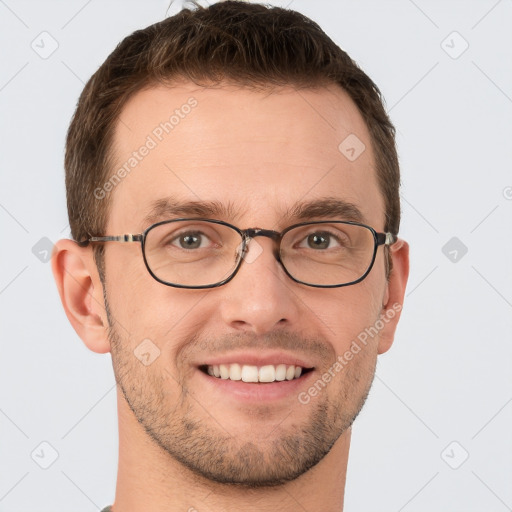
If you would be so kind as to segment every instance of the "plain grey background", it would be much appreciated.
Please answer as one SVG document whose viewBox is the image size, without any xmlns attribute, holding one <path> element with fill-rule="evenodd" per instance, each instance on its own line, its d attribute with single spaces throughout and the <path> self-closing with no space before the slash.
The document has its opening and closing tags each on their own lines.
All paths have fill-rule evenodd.
<svg viewBox="0 0 512 512">
<path fill-rule="evenodd" d="M 312 18 L 371 75 L 382 91 L 395 126 L 401 162 L 403 219 L 400 233 L 411 245 L 411 271 L 404 309 L 393 348 L 379 359 L 377 374 L 369 400 L 354 425 L 346 491 L 346 512 L 429 512 L 436 511 L 497 512 L 512 510 L 512 172 L 512 0 L 450 1 L 326 1 L 288 0 L 271 3 L 300 11 Z M 117 465 L 117 421 L 115 388 L 110 356 L 88 352 L 65 317 L 47 259 L 51 243 L 69 235 L 66 213 L 63 162 L 65 132 L 84 83 L 123 37 L 180 9 L 166 1 L 42 1 L 0 0 L 0 116 L 1 173 L 0 206 L 2 261 L 0 276 L 1 345 L 0 392 L 0 511 L 93 512 L 113 502 Z"/>
</svg>

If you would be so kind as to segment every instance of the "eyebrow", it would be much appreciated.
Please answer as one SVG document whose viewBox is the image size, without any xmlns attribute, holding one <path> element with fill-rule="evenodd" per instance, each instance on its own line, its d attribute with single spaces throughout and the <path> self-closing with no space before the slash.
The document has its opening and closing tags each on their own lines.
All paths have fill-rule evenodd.
<svg viewBox="0 0 512 512">
<path fill-rule="evenodd" d="M 330 197 L 320 199 L 297 203 L 286 211 L 283 216 L 288 221 L 304 221 L 311 220 L 318 217 L 352 221 L 357 222 L 366 222 L 365 217 L 357 205 L 351 202 L 338 198 Z"/>
<path fill-rule="evenodd" d="M 150 206 L 150 211 L 144 218 L 142 222 L 142 226 L 147 226 L 163 220 L 167 220 L 177 217 L 196 217 L 215 218 L 238 219 L 240 214 L 231 202 L 225 204 L 218 201 L 184 201 L 171 197 L 155 200 Z"/>
<path fill-rule="evenodd" d="M 181 217 L 202 217 L 234 222 L 240 219 L 245 212 L 242 208 L 238 208 L 232 202 L 224 203 L 217 201 L 185 201 L 170 197 L 155 200 L 151 203 L 149 212 L 144 218 L 141 225 L 142 229 L 160 221 Z M 326 197 L 318 199 L 298 202 L 282 212 L 280 216 L 282 222 L 289 224 L 296 222 L 312 220 L 316 218 L 345 220 L 363 223 L 367 222 L 365 217 L 357 205 L 346 200 L 334 197 Z"/>
</svg>

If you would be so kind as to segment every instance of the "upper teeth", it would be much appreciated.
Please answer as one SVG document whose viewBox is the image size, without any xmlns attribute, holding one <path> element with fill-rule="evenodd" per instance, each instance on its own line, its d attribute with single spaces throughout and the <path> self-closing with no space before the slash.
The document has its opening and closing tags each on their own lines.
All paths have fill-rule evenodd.
<svg viewBox="0 0 512 512">
<path fill-rule="evenodd" d="M 229 364 L 211 365 L 207 366 L 207 373 L 212 376 L 219 377 L 223 379 L 237 380 L 241 380 L 245 382 L 269 382 L 289 380 L 300 377 L 303 368 L 299 366 L 282 364 L 276 365 L 267 365 L 260 367 L 249 365 L 242 365 L 235 363 Z"/>
</svg>

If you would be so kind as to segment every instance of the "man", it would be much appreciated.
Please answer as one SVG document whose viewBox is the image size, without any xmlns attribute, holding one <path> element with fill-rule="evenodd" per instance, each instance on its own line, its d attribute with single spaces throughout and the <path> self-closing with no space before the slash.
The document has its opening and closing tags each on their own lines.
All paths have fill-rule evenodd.
<svg viewBox="0 0 512 512">
<path fill-rule="evenodd" d="M 118 389 L 119 469 L 113 512 L 310 510 L 330 512 L 342 510 L 351 425 L 363 405 L 373 379 L 377 356 L 390 348 L 399 319 L 408 275 L 408 244 L 397 237 L 400 219 L 399 170 L 392 127 L 375 84 L 310 20 L 293 11 L 230 1 L 183 12 L 125 38 L 85 86 L 68 133 L 65 164 L 69 219 L 74 240 L 59 240 L 53 255 L 53 270 L 66 315 L 89 350 L 111 354 Z"/>
</svg>

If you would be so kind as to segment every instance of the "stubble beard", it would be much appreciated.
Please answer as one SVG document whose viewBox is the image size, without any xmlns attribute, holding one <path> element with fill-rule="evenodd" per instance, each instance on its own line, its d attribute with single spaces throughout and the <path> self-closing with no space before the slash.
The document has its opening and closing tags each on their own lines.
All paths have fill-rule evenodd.
<svg viewBox="0 0 512 512">
<path fill-rule="evenodd" d="M 196 397 L 165 370 L 158 375 L 142 364 L 127 347 L 132 347 L 128 339 L 123 340 L 116 329 L 110 310 L 106 301 L 109 323 L 109 335 L 115 379 L 130 409 L 151 440 L 170 457 L 188 469 L 198 478 L 221 484 L 252 488 L 275 487 L 296 479 L 320 462 L 329 452 L 340 436 L 350 427 L 362 408 L 368 395 L 375 373 L 375 361 L 344 368 L 345 374 L 338 376 L 338 392 L 334 395 L 325 389 L 306 405 L 309 411 L 306 421 L 285 428 L 278 424 L 266 439 L 254 441 L 254 437 L 244 439 L 227 431 L 205 404 L 201 404 Z M 290 412 L 283 411 L 283 420 Z M 171 392 L 171 387 L 179 389 Z"/>
</svg>

